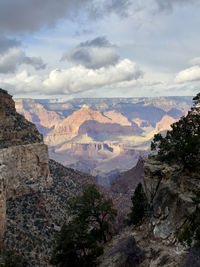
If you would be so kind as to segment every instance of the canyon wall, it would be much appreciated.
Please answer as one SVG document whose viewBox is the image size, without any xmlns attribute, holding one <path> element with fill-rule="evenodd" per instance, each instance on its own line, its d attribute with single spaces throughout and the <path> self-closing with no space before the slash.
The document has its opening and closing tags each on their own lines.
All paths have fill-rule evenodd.
<svg viewBox="0 0 200 267">
<path fill-rule="evenodd" d="M 44 141 L 49 147 L 49 153 L 51 158 L 69 167 L 86 172 L 99 177 L 105 178 L 111 175 L 113 178 L 113 172 L 120 172 L 128 170 L 135 166 L 140 155 L 145 155 L 149 153 L 150 144 L 154 134 L 161 132 L 165 132 L 170 129 L 170 125 L 186 114 L 191 105 L 191 97 L 160 97 L 156 98 L 104 98 L 82 99 L 75 99 L 69 100 L 59 99 L 15 99 L 17 111 L 25 116 L 29 121 L 33 122 L 44 136 Z"/>
<path fill-rule="evenodd" d="M 155 238 L 160 238 L 169 242 L 172 243 L 176 241 L 178 233 L 183 227 L 188 218 L 195 210 L 195 206 L 191 198 L 194 197 L 196 191 L 200 188 L 199 173 L 195 172 L 183 171 L 183 166 L 180 164 L 169 164 L 159 161 L 153 153 L 148 158 L 144 165 L 144 183 L 145 189 L 151 208 L 152 216 L 151 221 L 153 229 L 153 233 Z"/>
<path fill-rule="evenodd" d="M 6 199 L 11 198 L 15 198 L 28 193 L 37 189 L 38 180 L 42 181 L 46 186 L 52 182 L 49 175 L 48 158 L 48 148 L 43 142 L 43 137 L 38 131 L 35 125 L 27 121 L 23 116 L 18 114 L 15 109 L 15 104 L 10 95 L 4 90 L 0 89 L 0 241 L 3 238 L 6 227 Z"/>
</svg>

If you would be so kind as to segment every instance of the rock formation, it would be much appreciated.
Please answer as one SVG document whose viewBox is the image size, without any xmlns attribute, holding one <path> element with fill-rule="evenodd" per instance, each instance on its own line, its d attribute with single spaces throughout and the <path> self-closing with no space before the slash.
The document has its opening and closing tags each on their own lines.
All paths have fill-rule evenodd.
<svg viewBox="0 0 200 267">
<path fill-rule="evenodd" d="M 49 145 L 49 149 L 50 157 L 68 167 L 72 167 L 81 171 L 88 172 L 96 176 L 104 178 L 111 175 L 113 177 L 112 173 L 116 171 L 116 165 L 119 172 L 125 171 L 131 169 L 137 162 L 139 156 L 149 153 L 149 146 L 154 134 L 162 131 L 163 133 L 170 128 L 170 124 L 175 121 L 187 111 L 191 104 L 191 97 L 159 97 L 157 98 L 113 98 L 75 99 L 66 101 L 62 100 L 42 99 L 15 99 L 17 111 L 25 116 L 29 121 L 33 122 L 44 136 L 45 143 Z M 115 147 L 112 151 L 105 147 Z M 97 149 L 100 145 L 103 149 Z"/>
<path fill-rule="evenodd" d="M 172 243 L 176 241 L 177 235 L 181 228 L 182 228 L 188 217 L 194 211 L 195 207 L 191 199 L 198 188 L 200 188 L 199 175 L 198 173 L 194 173 L 185 171 L 184 172 L 182 166 L 178 165 L 169 165 L 165 163 L 157 161 L 153 153 L 145 163 L 144 168 L 145 173 L 144 180 L 145 189 L 147 196 L 152 208 L 152 217 L 151 221 L 153 226 L 153 233 L 156 238 L 161 238 L 168 241 Z"/>
<path fill-rule="evenodd" d="M 0 212 L 1 216 L 0 221 L 0 241 L 4 235 L 6 224 L 6 199 L 22 195 L 31 191 L 37 180 L 42 180 L 44 184 L 50 182 L 48 163 L 48 150 L 46 145 L 44 145 L 42 136 L 37 130 L 36 126 L 26 120 L 23 116 L 18 114 L 15 109 L 15 104 L 10 95 L 4 90 L 0 89 L 0 185 L 1 189 L 0 194 Z"/>
<path fill-rule="evenodd" d="M 91 183 L 95 182 L 92 176 L 66 168 L 56 162 L 48 159 L 48 148 L 43 142 L 43 137 L 38 131 L 35 125 L 28 121 L 21 115 L 16 112 L 14 102 L 9 94 L 4 90 L 0 89 L 0 243 L 3 248 L 10 249 L 23 256 L 23 259 L 28 262 L 28 266 L 48 266 L 48 264 L 55 234 L 60 228 L 67 216 L 66 210 L 67 206 L 67 200 L 79 192 L 85 184 Z"/>
</svg>

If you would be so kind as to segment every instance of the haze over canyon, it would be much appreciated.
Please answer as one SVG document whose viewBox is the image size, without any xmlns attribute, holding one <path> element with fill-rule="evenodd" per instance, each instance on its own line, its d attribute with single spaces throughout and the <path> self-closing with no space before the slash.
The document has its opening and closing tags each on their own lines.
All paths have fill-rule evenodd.
<svg viewBox="0 0 200 267">
<path fill-rule="evenodd" d="M 140 155 L 145 155 L 149 153 L 150 143 L 154 135 L 159 132 L 164 132 L 169 129 L 171 124 L 178 120 L 182 116 L 186 114 L 191 104 L 191 97 L 158 97 L 156 98 L 101 98 L 75 99 L 67 101 L 42 99 L 38 100 L 30 99 L 15 99 L 16 107 L 17 111 L 25 116 L 26 119 L 36 124 L 37 128 L 44 136 L 45 143 L 49 146 L 50 157 L 68 167 L 89 173 L 95 176 L 100 183 L 106 184 L 117 176 L 118 173 L 132 168 L 137 162 Z"/>
</svg>

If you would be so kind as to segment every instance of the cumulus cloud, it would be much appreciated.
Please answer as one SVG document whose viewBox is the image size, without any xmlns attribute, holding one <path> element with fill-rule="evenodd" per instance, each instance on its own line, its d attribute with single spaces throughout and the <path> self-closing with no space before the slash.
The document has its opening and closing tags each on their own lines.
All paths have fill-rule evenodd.
<svg viewBox="0 0 200 267">
<path fill-rule="evenodd" d="M 93 40 L 80 43 L 78 46 L 62 56 L 61 60 L 68 60 L 76 64 L 79 64 L 91 69 L 98 69 L 102 67 L 111 66 L 109 65 L 114 65 L 118 62 L 119 58 L 119 56 L 117 52 L 116 47 L 109 42 L 105 37 L 98 37 L 94 39 Z"/>
<path fill-rule="evenodd" d="M 5 73 L 3 74 L 10 73 L 14 73 L 20 65 L 24 64 L 29 65 L 30 65 L 36 69 L 37 70 L 46 68 L 45 67 L 45 65 L 40 57 L 31 57 L 27 56 L 24 52 L 18 49 L 14 48 L 10 50 L 9 49 L 8 53 L 1 55 L 0 56 L 0 73 Z"/>
<path fill-rule="evenodd" d="M 28 75 L 26 71 L 16 75 L 15 77 L 5 79 L 1 79 L 0 82 L 5 85 L 6 88 L 11 88 L 15 87 L 16 92 L 25 92 L 29 91 L 40 92 L 48 94 L 72 94 L 102 87 L 116 86 L 127 81 L 133 81 L 138 79 L 143 76 L 143 72 L 139 70 L 135 63 L 127 59 L 125 59 L 120 62 L 114 66 L 111 66 L 107 68 L 103 67 L 97 70 L 88 69 L 82 66 L 73 67 L 68 69 L 60 69 L 54 70 L 50 72 L 47 78 L 41 79 L 40 77 Z"/>
<path fill-rule="evenodd" d="M 195 66 L 191 67 L 181 71 L 176 75 L 175 80 L 176 83 L 180 83 L 191 82 L 200 80 L 200 66 Z"/>
</svg>

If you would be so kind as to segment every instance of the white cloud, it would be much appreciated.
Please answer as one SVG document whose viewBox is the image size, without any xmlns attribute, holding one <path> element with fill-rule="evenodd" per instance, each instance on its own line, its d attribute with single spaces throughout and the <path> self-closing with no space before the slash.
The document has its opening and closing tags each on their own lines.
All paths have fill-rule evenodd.
<svg viewBox="0 0 200 267">
<path fill-rule="evenodd" d="M 86 91 L 96 89 L 102 87 L 116 86 L 127 81 L 134 81 L 138 79 L 143 76 L 143 72 L 139 70 L 135 63 L 127 59 L 125 59 L 120 62 L 114 66 L 111 66 L 107 68 L 103 67 L 98 70 L 88 69 L 82 66 L 73 67 L 68 69 L 57 69 L 50 72 L 47 78 L 42 79 L 38 76 L 31 76 L 25 71 L 18 74 L 15 77 L 7 79 L 0 79 L 0 82 L 4 84 L 6 88 L 15 88 L 15 93 L 27 92 L 31 92 L 37 93 L 37 92 L 49 94 L 72 94 Z"/>
<path fill-rule="evenodd" d="M 200 65 L 200 57 L 196 57 L 191 60 L 189 62 L 190 65 Z"/>
<path fill-rule="evenodd" d="M 34 67 L 36 69 L 43 69 L 45 68 L 45 64 L 43 62 L 41 58 L 37 57 L 29 57 L 22 51 L 18 49 L 14 48 L 10 50 L 9 49 L 8 53 L 1 55 L 0 56 L 0 73 L 14 73 L 19 66 L 23 64 L 30 65 Z"/>
<path fill-rule="evenodd" d="M 195 66 L 188 68 L 179 72 L 176 76 L 175 79 L 175 83 L 182 83 L 196 81 L 200 80 L 200 66 Z"/>
</svg>

